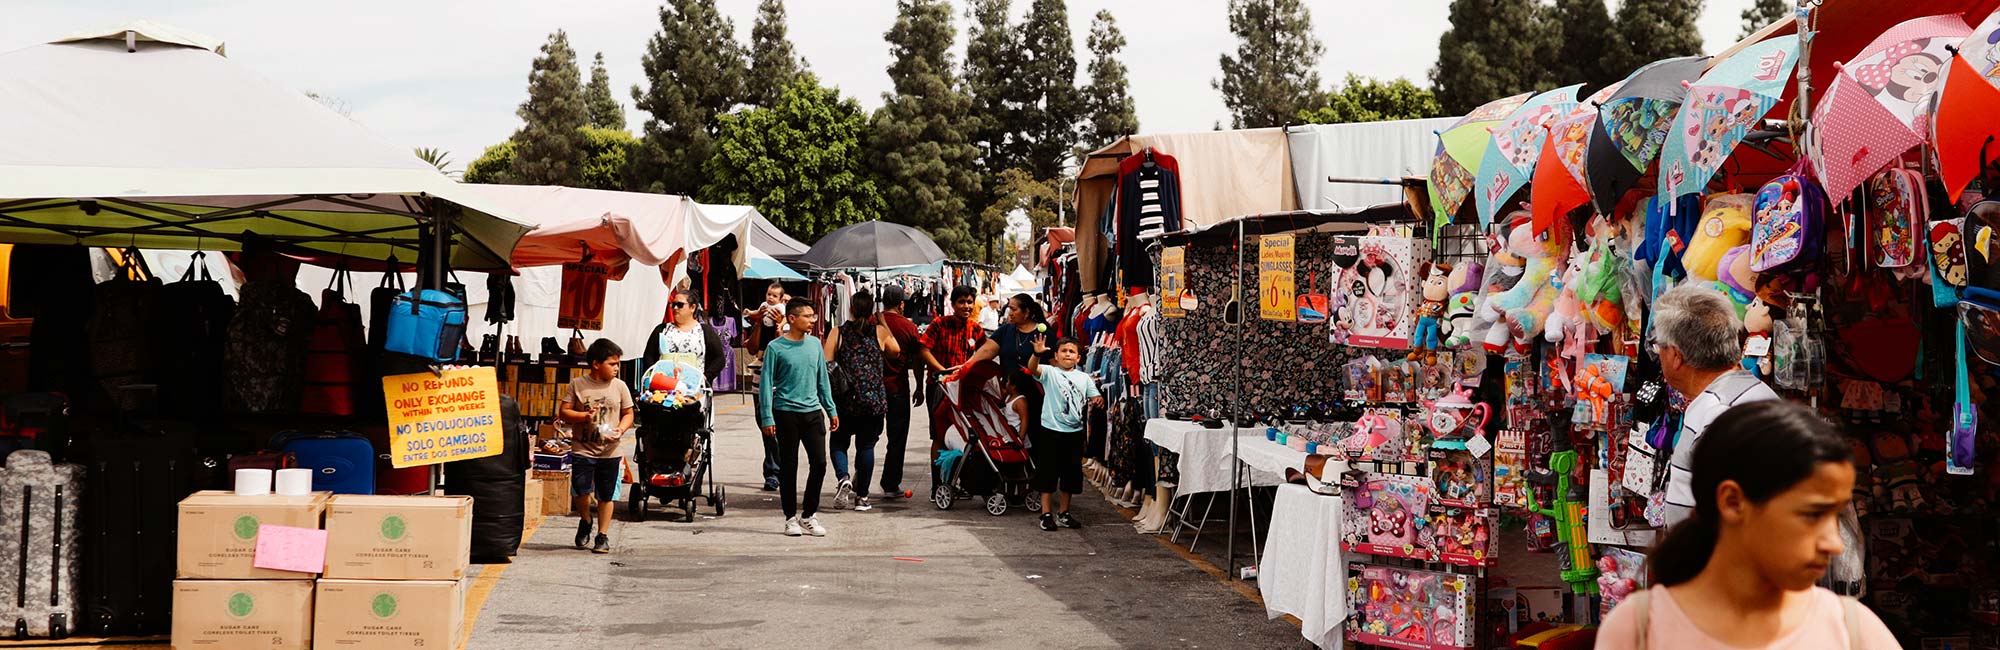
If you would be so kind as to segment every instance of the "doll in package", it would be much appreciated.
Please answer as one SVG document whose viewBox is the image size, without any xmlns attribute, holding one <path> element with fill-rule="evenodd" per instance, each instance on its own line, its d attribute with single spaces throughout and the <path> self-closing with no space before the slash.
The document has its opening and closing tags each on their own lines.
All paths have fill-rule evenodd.
<svg viewBox="0 0 2000 650">
<path fill-rule="evenodd" d="M 1467 648 L 1472 646 L 1471 586 L 1465 576 L 1413 569 L 1356 564 L 1350 566 L 1349 590 L 1351 639 L 1362 644 L 1424 649 Z"/>
<path fill-rule="evenodd" d="M 1334 288 L 1343 294 L 1342 304 L 1333 320 L 1336 328 L 1345 328 L 1349 345 L 1396 349 L 1409 349 L 1415 326 L 1415 310 L 1423 299 L 1417 281 L 1418 263 L 1428 260 L 1429 249 L 1426 241 L 1400 236 L 1341 236 L 1334 239 L 1333 269 Z"/>
<path fill-rule="evenodd" d="M 1496 438 L 1493 463 L 1493 505 L 1501 507 L 1525 508 L 1527 504 L 1527 492 L 1529 488 L 1526 479 L 1529 468 L 1527 432 L 1519 429 L 1506 429 L 1499 432 Z"/>
<path fill-rule="evenodd" d="M 1475 457 L 1467 448 L 1463 440 L 1442 440 L 1434 442 L 1430 453 L 1431 477 L 1436 487 L 1436 499 L 1443 505 L 1457 507 L 1482 507 L 1491 499 L 1490 475 L 1490 464 L 1487 460 Z"/>
<path fill-rule="evenodd" d="M 1449 508 L 1434 508 L 1431 518 L 1439 559 L 1445 563 L 1463 566 L 1488 566 L 1494 557 L 1491 544 L 1490 517 L 1481 516 L 1475 509 L 1453 507 Z"/>
</svg>

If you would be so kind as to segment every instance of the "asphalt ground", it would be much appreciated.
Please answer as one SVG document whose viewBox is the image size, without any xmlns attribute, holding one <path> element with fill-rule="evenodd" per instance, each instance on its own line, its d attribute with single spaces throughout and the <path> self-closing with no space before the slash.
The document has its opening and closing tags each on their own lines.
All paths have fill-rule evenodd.
<svg viewBox="0 0 2000 650">
<path fill-rule="evenodd" d="M 1223 580 L 1218 537 L 1202 541 L 1210 560 L 1172 548 L 1156 536 L 1135 534 L 1124 515 L 1088 484 L 1071 508 L 1085 528 L 1044 533 L 1029 512 L 1018 507 L 996 518 L 969 501 L 942 512 L 922 498 L 929 483 L 924 415 L 916 413 L 903 486 L 917 492 L 918 499 L 880 503 L 872 512 L 832 511 L 833 474 L 829 469 L 819 518 L 831 533 L 825 538 L 784 536 L 777 494 L 760 490 L 762 451 L 745 398 L 725 395 L 717 400 L 716 471 L 729 492 L 724 517 L 704 505 L 693 523 L 654 517 L 642 523 L 620 518 L 611 531 L 613 553 L 602 555 L 572 549 L 575 518 L 549 516 L 535 529 L 512 564 L 481 567 L 468 592 L 469 649 L 593 648 L 1309 648 L 1292 621 L 1267 619 L 1253 586 Z"/>
</svg>

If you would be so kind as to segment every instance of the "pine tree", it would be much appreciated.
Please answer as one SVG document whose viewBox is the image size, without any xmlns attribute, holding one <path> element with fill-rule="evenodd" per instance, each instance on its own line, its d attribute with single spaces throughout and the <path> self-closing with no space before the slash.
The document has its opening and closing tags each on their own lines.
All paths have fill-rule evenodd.
<svg viewBox="0 0 2000 650">
<path fill-rule="evenodd" d="M 971 118 L 971 99 L 959 88 L 950 51 L 955 35 L 950 7 L 945 0 L 898 0 L 899 18 L 885 35 L 894 58 L 887 71 L 894 87 L 873 117 L 872 165 L 882 177 L 888 220 L 924 229 L 949 255 L 970 257 L 981 245 L 966 226 L 974 210 L 967 200 L 982 187 L 976 166 L 980 152 L 971 139 L 976 124 Z"/>
<path fill-rule="evenodd" d="M 1742 37 L 1748 37 L 1763 28 L 1791 14 L 1793 10 L 1792 3 L 1785 0 L 1754 0 L 1754 4 L 1743 11 L 1741 17 L 1743 24 Z"/>
<path fill-rule="evenodd" d="M 595 56 L 591 71 L 590 81 L 585 91 L 585 97 L 588 105 L 590 125 L 599 128 L 619 130 L 625 130 L 625 115 L 622 107 L 615 98 L 612 92 L 602 52 L 598 52 Z"/>
<path fill-rule="evenodd" d="M 1440 37 L 1438 59 L 1431 72 L 1432 89 L 1447 115 L 1464 114 L 1492 100 L 1540 88 L 1546 85 L 1544 67 L 1547 62 L 1546 35 L 1535 0 L 1452 0 L 1449 17 L 1452 27 Z"/>
<path fill-rule="evenodd" d="M 1235 128 L 1254 128 L 1280 126 L 1295 119 L 1300 110 L 1314 108 L 1321 98 L 1320 80 L 1316 70 L 1325 48 L 1312 32 L 1310 12 L 1301 0 L 1231 0 L 1229 6 L 1229 28 L 1239 41 L 1235 55 L 1225 54 L 1220 57 L 1222 76 L 1211 84 L 1221 92 Z"/>
<path fill-rule="evenodd" d="M 775 104 L 780 96 L 804 67 L 787 36 L 786 12 L 782 0 L 761 0 L 751 33 L 750 62 L 746 101 L 755 105 L 768 107 Z"/>
<path fill-rule="evenodd" d="M 1064 0 L 1033 0 L 1022 29 L 1022 50 L 1025 55 L 1018 85 L 1029 94 L 1023 103 L 1024 121 L 1029 143 L 1028 170 L 1038 179 L 1054 179 L 1063 174 L 1066 161 L 1076 147 L 1083 106 L 1076 84 L 1076 58 Z"/>
<path fill-rule="evenodd" d="M 968 22 L 966 58 L 963 83 L 971 104 L 972 141 L 980 150 L 977 167 L 983 189 L 968 196 L 969 205 L 981 213 L 998 199 L 999 173 L 1024 166 L 1030 155 L 1028 134 L 1022 105 L 1031 94 L 1023 88 L 1019 78 L 1024 56 L 1020 34 L 1010 22 L 1011 4 L 1009 0 L 971 0 L 965 16 Z"/>
<path fill-rule="evenodd" d="M 564 31 L 558 30 L 551 35 L 534 62 L 529 78 L 528 98 L 516 112 L 525 125 L 512 136 L 518 144 L 510 182 L 543 185 L 573 185 L 580 174 L 579 161 L 583 158 L 584 138 L 579 129 L 587 125 L 589 117 L 575 55 Z"/>
<path fill-rule="evenodd" d="M 1631 71 L 1615 69 L 1606 63 L 1606 36 L 1612 33 L 1613 22 L 1603 0 L 1555 0 L 1555 4 L 1543 7 L 1543 30 L 1553 43 L 1544 51 L 1548 57 L 1546 77 L 1536 84 L 1538 89 L 1581 83 L 1593 90 L 1622 79 Z"/>
<path fill-rule="evenodd" d="M 711 0 L 669 0 L 659 11 L 660 29 L 649 42 L 641 61 L 647 87 L 633 86 L 632 93 L 638 109 L 649 114 L 643 128 L 643 145 L 635 153 L 627 180 L 629 189 L 657 192 L 694 193 L 705 184 L 700 168 L 710 155 L 714 137 L 719 127 L 718 116 L 736 106 L 744 95 L 744 79 L 747 73 L 743 48 L 733 39 L 733 24 L 717 12 Z"/>
<path fill-rule="evenodd" d="M 1082 145 L 1087 150 L 1107 145 L 1117 138 L 1138 132 L 1139 126 L 1134 101 L 1129 92 L 1126 66 L 1118 58 L 1126 42 L 1116 24 L 1115 18 L 1109 10 L 1100 10 L 1094 17 L 1087 45 L 1093 56 L 1088 68 L 1091 80 L 1083 96 L 1087 103 Z"/>
<path fill-rule="evenodd" d="M 1607 57 L 1614 69 L 1626 74 L 1654 61 L 1669 58 L 1702 54 L 1703 42 L 1696 25 L 1703 4 L 1701 0 L 1624 0 L 1618 11 L 1614 27 L 1614 38 Z"/>
</svg>

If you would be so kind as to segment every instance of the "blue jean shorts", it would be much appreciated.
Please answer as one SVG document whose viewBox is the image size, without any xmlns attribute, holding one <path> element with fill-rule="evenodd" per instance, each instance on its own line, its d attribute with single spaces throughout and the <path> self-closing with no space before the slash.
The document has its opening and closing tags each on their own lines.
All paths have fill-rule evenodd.
<svg viewBox="0 0 2000 650">
<path fill-rule="evenodd" d="M 609 503 L 615 501 L 622 470 L 622 458 L 594 458 L 572 453 L 571 485 L 573 496 L 584 496 L 594 494 L 600 503 Z"/>
</svg>

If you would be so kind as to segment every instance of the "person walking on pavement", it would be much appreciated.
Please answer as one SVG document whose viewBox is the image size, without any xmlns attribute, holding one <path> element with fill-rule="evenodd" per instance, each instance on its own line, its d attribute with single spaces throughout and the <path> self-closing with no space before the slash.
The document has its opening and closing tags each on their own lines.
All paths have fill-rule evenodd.
<svg viewBox="0 0 2000 650">
<path fill-rule="evenodd" d="M 588 374 L 574 378 L 569 385 L 569 399 L 561 405 L 559 414 L 572 430 L 572 508 L 580 517 L 574 545 L 581 550 L 591 543 L 594 518 L 596 533 L 591 550 L 596 553 L 610 553 L 608 533 L 623 467 L 622 445 L 625 433 L 631 430 L 634 422 L 634 402 L 630 389 L 618 376 L 622 350 L 609 339 L 598 339 L 588 347 L 586 354 L 591 369 Z"/>
<path fill-rule="evenodd" d="M 787 536 L 826 536 L 827 530 L 817 521 L 816 514 L 827 462 L 827 431 L 840 431 L 841 423 L 833 396 L 822 341 L 809 334 L 818 319 L 811 301 L 797 297 L 786 305 L 787 332 L 766 347 L 757 405 L 759 425 L 763 436 L 777 440 L 781 506 L 786 519 L 784 531 Z M 800 446 L 804 447 L 809 465 L 801 509 L 797 479 Z"/>
<path fill-rule="evenodd" d="M 925 403 L 926 396 L 923 392 L 912 393 L 912 386 L 921 386 L 927 369 L 921 361 L 921 336 L 915 323 L 904 315 L 906 296 L 902 287 L 892 285 L 884 288 L 879 301 L 879 320 L 894 336 L 900 352 L 884 356 L 884 382 L 887 388 L 885 420 L 885 435 L 887 447 L 880 478 L 881 498 L 887 500 L 903 498 L 904 493 L 901 484 L 905 451 L 907 447 L 912 406 Z M 918 380 L 912 383 L 911 373 L 917 374 Z"/>
<path fill-rule="evenodd" d="M 1758 648 L 1772 650 L 1855 648 L 1877 650 L 1901 647 L 1886 626 L 1862 604 L 1815 585 L 1845 548 L 1838 521 L 1850 499 L 1856 476 L 1850 442 L 1807 406 L 1766 399 L 1730 408 L 1714 419 L 1691 452 L 1693 515 L 1672 528 L 1653 548 L 1648 561 L 1653 587 L 1621 601 L 1602 624 L 1595 647 L 1614 650 Z"/>
<path fill-rule="evenodd" d="M 1691 489 L 1692 457 L 1695 447 L 1712 421 L 1736 404 L 1779 399 L 1775 392 L 1739 365 L 1744 352 L 1738 337 L 1741 325 L 1728 299 L 1713 289 L 1683 285 L 1667 291 L 1654 303 L 1653 348 L 1666 384 L 1689 399 L 1678 435 L 1674 440 L 1666 496 L 1665 519 L 1669 526 L 1687 519 L 1694 511 L 1695 497 Z"/>
<path fill-rule="evenodd" d="M 831 332 L 824 344 L 825 358 L 835 366 L 830 372 L 835 389 L 833 395 L 839 411 L 847 415 L 847 425 L 830 433 L 830 450 L 836 481 L 834 508 L 867 511 L 873 508 L 868 498 L 869 482 L 873 476 L 876 444 L 883 429 L 888 390 L 884 378 L 884 359 L 901 351 L 898 342 L 887 326 L 878 323 L 874 315 L 874 301 L 871 292 L 864 290 L 852 295 L 849 307 L 850 320 Z M 854 447 L 854 474 L 858 481 L 850 480 L 848 447 L 851 439 Z"/>
<path fill-rule="evenodd" d="M 933 375 L 925 386 L 927 408 L 934 413 L 939 404 L 944 401 L 945 395 L 940 381 L 942 377 L 956 373 L 965 365 L 986 336 L 972 317 L 976 304 L 976 292 L 971 286 L 959 285 L 950 294 L 952 313 L 936 317 L 922 336 L 920 351 L 921 357 Z M 933 486 L 938 480 L 936 462 L 938 454 L 943 448 L 943 434 L 950 424 L 942 418 L 930 417 L 931 454 L 930 462 Z"/>
</svg>

